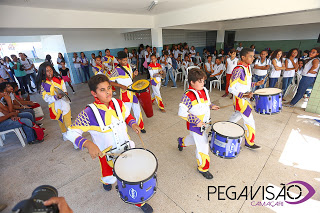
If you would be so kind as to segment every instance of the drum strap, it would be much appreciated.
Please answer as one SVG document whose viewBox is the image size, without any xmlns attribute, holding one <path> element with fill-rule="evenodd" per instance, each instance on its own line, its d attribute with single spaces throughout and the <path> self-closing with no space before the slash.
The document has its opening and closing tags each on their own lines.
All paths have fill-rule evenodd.
<svg viewBox="0 0 320 213">
<path fill-rule="evenodd" d="M 105 130 L 111 129 L 114 136 L 115 142 L 116 142 L 117 150 L 120 150 L 121 146 L 120 141 L 118 136 L 119 132 L 116 130 L 116 126 L 118 126 L 124 123 L 124 121 L 119 104 L 117 100 L 113 98 L 112 97 L 112 101 L 115 107 L 115 110 L 120 121 L 119 123 L 115 124 L 111 124 L 106 126 L 103 121 L 97 107 L 93 104 L 90 104 L 88 105 L 92 110 L 102 131 L 107 131 Z"/>
<path fill-rule="evenodd" d="M 189 89 L 186 91 L 190 91 L 194 93 L 197 99 L 197 101 L 200 105 L 201 101 L 199 95 L 194 89 Z M 208 91 L 204 86 L 204 89 L 208 102 L 211 103 L 210 97 L 209 96 Z"/>
<path fill-rule="evenodd" d="M 118 65 L 124 72 L 125 70 L 125 72 L 131 79 L 133 82 L 133 79 L 129 72 L 122 66 L 119 64 Z M 129 64 L 129 66 L 130 66 L 130 65 Z"/>
</svg>

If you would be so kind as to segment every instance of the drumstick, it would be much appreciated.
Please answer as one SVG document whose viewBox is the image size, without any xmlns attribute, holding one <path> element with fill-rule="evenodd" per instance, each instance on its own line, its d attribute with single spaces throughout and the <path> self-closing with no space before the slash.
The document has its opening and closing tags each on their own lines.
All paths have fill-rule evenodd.
<svg viewBox="0 0 320 213">
<path fill-rule="evenodd" d="M 231 105 L 228 105 L 220 107 L 220 109 L 225 108 L 231 106 L 233 106 L 233 104 L 229 104 Z"/>
<path fill-rule="evenodd" d="M 145 145 L 141 137 L 140 132 L 138 135 L 140 139 L 144 149 L 146 149 L 145 146 Z"/>
<path fill-rule="evenodd" d="M 264 78 L 263 80 L 265 81 L 266 77 L 270 74 L 268 72 L 267 74 Z"/>
</svg>

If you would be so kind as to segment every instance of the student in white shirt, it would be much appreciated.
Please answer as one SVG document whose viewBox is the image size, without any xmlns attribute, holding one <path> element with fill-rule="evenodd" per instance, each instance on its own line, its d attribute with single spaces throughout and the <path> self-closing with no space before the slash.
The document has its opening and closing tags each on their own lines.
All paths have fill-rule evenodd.
<svg viewBox="0 0 320 213">
<path fill-rule="evenodd" d="M 267 74 L 270 67 L 271 63 L 270 59 L 267 58 L 268 54 L 267 50 L 262 50 L 260 53 L 260 58 L 256 59 L 254 63 L 253 62 L 254 67 L 253 65 L 254 82 L 257 82 L 264 79 Z M 265 80 L 263 84 L 254 88 L 254 91 L 258 89 L 265 88 L 265 85 L 267 81 Z"/>
<path fill-rule="evenodd" d="M 302 98 L 308 88 L 312 88 L 318 74 L 320 66 L 320 49 L 318 46 L 317 48 L 313 48 L 309 53 L 310 58 L 306 60 L 306 63 L 302 72 L 302 78 L 299 84 L 296 95 L 293 98 L 288 106 L 292 107 L 293 106 Z"/>
<path fill-rule="evenodd" d="M 132 65 L 130 64 L 132 64 L 132 60 L 133 56 L 132 53 L 129 53 L 128 48 L 124 48 L 124 51 L 127 55 L 128 61 L 127 59 L 128 64 Z"/>
<path fill-rule="evenodd" d="M 271 69 L 269 77 L 269 87 L 275 87 L 275 86 L 277 82 L 280 77 L 281 71 L 285 69 L 285 67 L 283 63 L 282 62 L 282 54 L 283 54 L 282 50 L 278 49 L 274 51 L 271 57 Z"/>
<path fill-rule="evenodd" d="M 285 62 L 285 69 L 283 72 L 283 78 L 282 85 L 283 95 L 285 94 L 288 87 L 291 83 L 296 71 L 297 71 L 299 67 L 298 62 L 298 49 L 296 48 L 292 49 L 288 52 L 287 58 Z M 283 101 L 285 101 L 284 98 Z"/>
<path fill-rule="evenodd" d="M 169 45 L 165 45 L 165 51 L 167 51 L 170 56 L 171 52 L 169 48 Z"/>
<path fill-rule="evenodd" d="M 177 60 L 177 58 L 181 58 L 180 55 L 181 57 L 181 53 L 180 50 L 179 50 L 177 45 L 176 44 L 173 51 L 173 55 L 176 60 Z"/>
<path fill-rule="evenodd" d="M 31 89 L 31 93 L 35 92 L 35 87 L 34 89 L 31 85 L 31 79 L 33 82 L 35 86 L 36 84 L 36 76 L 37 76 L 35 72 L 35 68 L 33 62 L 27 58 L 27 56 L 23 53 L 19 53 L 20 61 L 21 65 L 22 65 L 24 70 L 27 75 L 26 77 L 27 79 L 27 86 L 28 84 L 30 91 Z M 28 92 L 27 90 L 26 92 Z"/>
<path fill-rule="evenodd" d="M 304 60 L 300 59 L 299 58 L 298 65 L 298 69 L 296 73 L 297 75 L 301 75 L 304 68 Z"/>
<path fill-rule="evenodd" d="M 205 85 L 208 90 L 211 88 L 209 88 L 210 86 L 210 81 L 214 80 L 218 80 L 216 79 L 222 74 L 225 69 L 225 65 L 222 62 L 222 57 L 217 57 L 215 63 L 213 67 L 212 73 L 209 76 L 206 81 L 206 85 Z M 208 58 L 210 57 L 209 55 Z"/>
<path fill-rule="evenodd" d="M 238 48 L 237 46 L 236 50 L 238 57 L 240 53 L 243 48 L 242 46 L 242 42 L 240 42 Z"/>
<path fill-rule="evenodd" d="M 210 54 L 207 58 L 207 61 L 204 65 L 204 69 L 206 73 L 207 77 L 208 79 L 213 72 L 213 68 L 214 64 L 212 61 L 212 57 Z"/>
<path fill-rule="evenodd" d="M 191 51 L 188 55 L 189 62 L 188 60 L 189 66 L 194 66 L 194 63 L 192 59 L 192 56 Z"/>
<path fill-rule="evenodd" d="M 188 55 L 185 55 L 184 60 L 182 62 L 181 68 L 182 67 L 186 70 L 189 66 L 189 59 Z"/>
<path fill-rule="evenodd" d="M 143 71 L 144 55 L 144 51 L 145 52 L 143 44 L 142 43 L 139 47 L 138 56 L 139 60 L 138 61 L 138 69 L 139 73 L 141 73 L 142 75 Z"/>
<path fill-rule="evenodd" d="M 137 58 L 136 49 L 132 49 L 131 53 L 133 57 L 132 58 L 131 63 L 136 66 L 137 66 Z"/>
<path fill-rule="evenodd" d="M 188 56 L 189 50 L 187 43 L 184 47 L 182 54 L 183 59 L 187 53 Z"/>
<path fill-rule="evenodd" d="M 202 60 L 199 52 L 197 52 L 195 58 L 195 65 L 197 65 L 198 66 L 201 62 L 202 64 Z"/>
<path fill-rule="evenodd" d="M 173 86 L 170 88 L 177 88 L 175 79 L 173 73 L 172 61 L 170 57 L 169 58 L 169 54 L 166 50 L 164 53 L 165 64 L 166 70 L 167 71 L 166 74 L 165 82 L 163 86 L 166 87 L 168 83 L 169 77 L 170 77 L 173 83 Z"/>
<path fill-rule="evenodd" d="M 5 63 L 2 58 L 1 60 L 0 58 L 0 74 L 1 78 L 2 78 L 7 81 L 13 81 L 13 80 L 7 70 L 7 66 L 6 68 Z"/>
<path fill-rule="evenodd" d="M 158 62 L 160 59 L 160 55 L 157 51 L 157 48 L 155 47 L 153 47 L 153 52 L 152 55 L 153 53 L 156 57 Z"/>
<path fill-rule="evenodd" d="M 253 51 L 255 55 L 255 45 L 252 44 L 250 47 Z"/>
<path fill-rule="evenodd" d="M 82 84 L 84 82 L 83 79 L 82 75 L 83 73 L 81 66 L 81 60 L 78 56 L 76 52 L 74 52 L 73 55 L 73 64 L 76 72 L 75 72 L 77 76 L 77 77 Z"/>
<path fill-rule="evenodd" d="M 58 55 L 57 61 L 58 67 L 58 71 L 61 67 L 62 69 L 61 63 L 60 65 L 61 61 L 65 61 L 64 57 L 63 57 L 62 53 L 59 52 Z"/>
<path fill-rule="evenodd" d="M 192 46 L 190 50 L 192 62 L 195 63 L 196 51 L 194 46 Z"/>
<path fill-rule="evenodd" d="M 239 59 L 236 56 L 236 51 L 235 49 L 231 49 L 229 52 L 231 57 L 229 58 L 227 58 L 225 68 L 226 66 L 226 81 L 225 94 L 221 97 L 225 97 L 228 96 L 229 92 L 228 90 L 231 76 L 232 76 L 232 72 L 235 67 L 237 66 L 238 62 Z M 231 97 L 232 99 L 232 94 Z"/>
<path fill-rule="evenodd" d="M 146 48 L 145 52 L 144 53 L 145 61 L 146 61 L 148 65 L 148 67 L 151 61 L 151 56 L 152 54 L 151 47 L 147 45 Z M 150 74 L 148 70 L 147 73 L 147 79 L 150 79 Z"/>
<path fill-rule="evenodd" d="M 91 56 L 92 58 L 90 60 L 90 65 L 91 67 L 95 67 L 96 65 L 95 57 L 95 53 L 92 53 Z M 94 73 L 94 72 L 93 71 L 93 73 Z"/>
<path fill-rule="evenodd" d="M 4 57 L 4 62 L 3 64 L 7 72 L 10 76 L 11 77 L 9 81 L 14 82 L 15 82 L 14 77 L 14 71 L 10 69 L 10 65 L 11 59 L 7 56 Z"/>
</svg>

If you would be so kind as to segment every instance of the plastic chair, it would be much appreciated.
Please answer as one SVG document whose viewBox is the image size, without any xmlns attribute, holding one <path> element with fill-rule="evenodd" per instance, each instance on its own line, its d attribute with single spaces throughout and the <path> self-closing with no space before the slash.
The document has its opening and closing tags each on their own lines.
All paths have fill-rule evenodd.
<svg viewBox="0 0 320 213">
<path fill-rule="evenodd" d="M 172 70 L 174 71 L 175 82 L 176 81 L 177 82 L 178 75 L 182 76 L 181 77 L 181 82 L 182 80 L 183 73 L 178 71 L 177 69 Z"/>
<path fill-rule="evenodd" d="M 23 148 L 24 147 L 26 146 L 24 138 L 26 138 L 26 136 L 22 128 L 14 128 L 16 129 L 12 129 L 0 132 L 0 146 L 4 146 L 3 140 L 4 142 L 5 138 L 5 134 L 9 133 L 10 132 L 14 132 L 18 138 Z"/>
<path fill-rule="evenodd" d="M 186 79 L 188 74 L 187 73 L 186 68 L 185 70 L 184 66 L 181 66 L 182 74 L 182 80 L 183 82 L 185 78 Z"/>
<path fill-rule="evenodd" d="M 217 83 L 217 86 L 221 92 L 221 79 L 225 71 L 225 69 L 217 78 L 217 80 L 214 80 L 210 81 L 210 93 L 212 90 L 212 85 L 213 85 L 215 89 L 216 85 Z"/>
</svg>

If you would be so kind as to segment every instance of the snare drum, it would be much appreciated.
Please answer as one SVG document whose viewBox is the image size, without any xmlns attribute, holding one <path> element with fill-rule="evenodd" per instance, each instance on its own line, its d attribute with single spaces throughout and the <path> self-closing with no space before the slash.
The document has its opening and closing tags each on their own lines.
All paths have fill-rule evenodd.
<svg viewBox="0 0 320 213">
<path fill-rule="evenodd" d="M 217 122 L 212 125 L 212 131 L 211 129 L 212 136 L 210 144 L 210 148 L 212 153 L 222 158 L 234 158 L 238 156 L 240 152 L 240 148 L 245 132 L 243 128 L 243 127 L 238 124 L 229 121 L 225 121 L 223 122 Z"/>
<path fill-rule="evenodd" d="M 44 116 L 43 110 L 42 109 L 40 105 L 41 104 L 39 104 L 35 102 L 34 101 L 35 105 L 33 106 L 32 107 L 33 111 L 34 109 L 35 115 L 35 120 L 37 121 L 41 120 Z"/>
<path fill-rule="evenodd" d="M 117 184 L 116 188 L 118 192 L 120 197 L 124 202 L 134 204 L 138 204 L 146 202 L 148 200 L 155 194 L 157 185 L 157 179 L 156 175 L 158 164 L 157 159 L 151 151 L 140 148 L 135 148 L 124 152 L 119 156 L 116 159 L 114 163 L 114 175 L 117 179 Z"/>
<path fill-rule="evenodd" d="M 153 111 L 151 98 L 149 84 L 150 86 L 150 82 L 148 80 L 142 79 L 143 80 L 138 80 L 138 81 L 132 84 L 132 90 L 135 92 L 138 99 L 147 117 L 149 118 L 153 116 Z"/>
<path fill-rule="evenodd" d="M 255 111 L 260 114 L 269 114 L 269 115 L 281 112 L 282 108 L 282 90 L 277 88 L 262 88 L 264 89 L 259 89 L 255 91 L 254 95 L 255 101 Z"/>
</svg>

